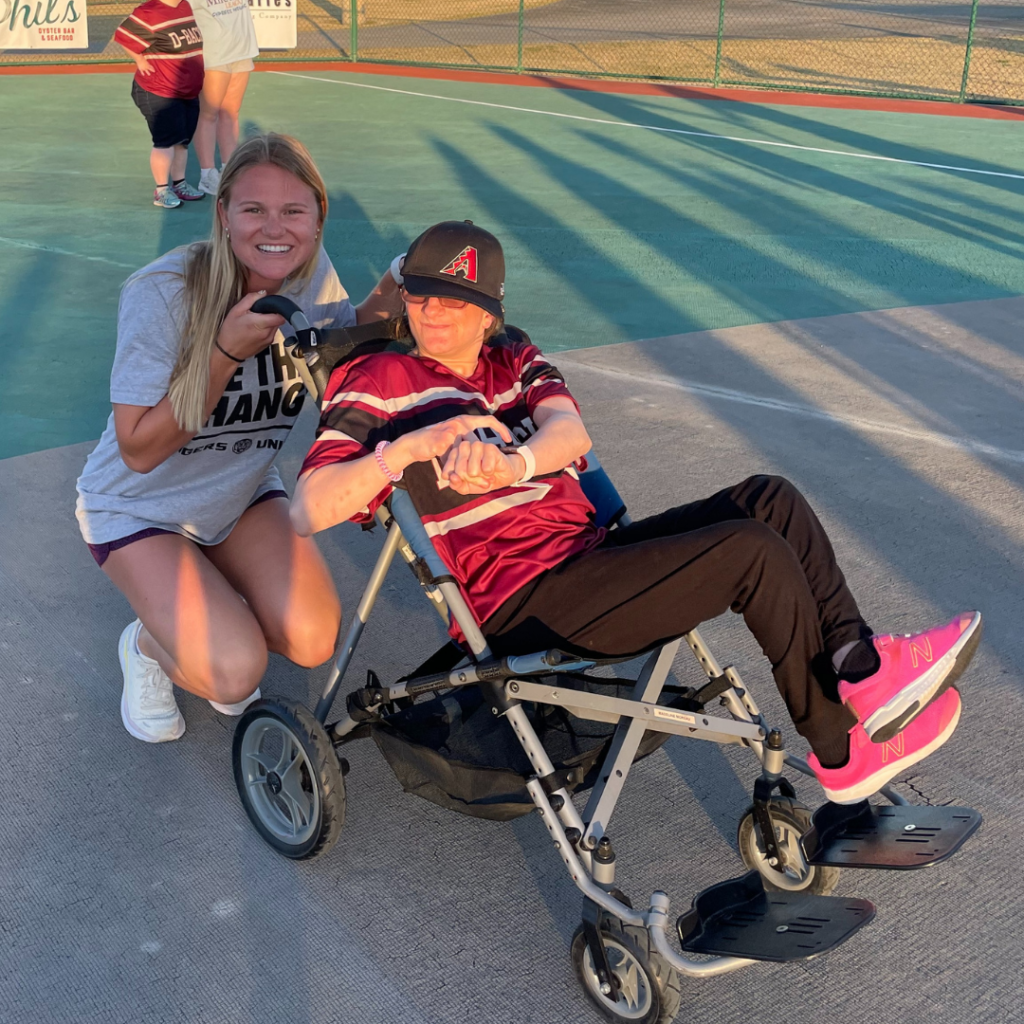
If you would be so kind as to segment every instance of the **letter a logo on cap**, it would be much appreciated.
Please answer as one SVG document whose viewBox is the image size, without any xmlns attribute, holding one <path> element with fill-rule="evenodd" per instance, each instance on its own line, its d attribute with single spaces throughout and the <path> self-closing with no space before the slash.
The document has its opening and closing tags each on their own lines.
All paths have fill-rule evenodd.
<svg viewBox="0 0 1024 1024">
<path fill-rule="evenodd" d="M 471 246 L 467 246 L 448 264 L 439 273 L 456 276 L 461 272 L 466 280 L 473 283 L 477 283 L 477 249 Z"/>
</svg>

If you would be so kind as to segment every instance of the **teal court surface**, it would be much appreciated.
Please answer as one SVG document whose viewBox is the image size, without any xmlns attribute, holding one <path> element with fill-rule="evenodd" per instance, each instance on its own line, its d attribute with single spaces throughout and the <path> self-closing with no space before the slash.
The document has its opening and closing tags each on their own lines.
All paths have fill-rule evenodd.
<svg viewBox="0 0 1024 1024">
<path fill-rule="evenodd" d="M 286 130 L 308 143 L 326 176 L 333 204 L 325 243 L 348 290 L 359 296 L 421 227 L 440 219 L 466 216 L 498 233 L 508 249 L 508 314 L 548 349 L 577 348 L 744 324 L 1012 295 L 1020 292 L 1024 187 L 1020 140 L 1024 119 L 994 120 L 727 102 L 688 102 L 666 97 L 499 86 L 438 80 L 303 71 L 254 75 L 243 113 L 247 129 Z M 108 412 L 105 388 L 112 351 L 118 286 L 128 273 L 170 248 L 206 234 L 211 214 L 208 201 L 164 212 L 150 207 L 147 128 L 129 98 L 127 75 L 5 76 L 0 83 L 0 322 L 13 339 L 44 338 L 46 344 L 20 343 L 10 352 L 0 430 L 0 458 L 97 437 Z M 74 364 L 74 373 L 51 374 L 54 346 Z"/>
<path fill-rule="evenodd" d="M 797 966 L 760 966 L 718 979 L 683 982 L 683 1019 L 734 1024 L 765 1016 L 802 1022 L 1009 1022 L 1021 1007 L 1019 847 L 1024 796 L 1020 735 L 1024 712 L 1024 339 L 1024 119 L 692 100 L 678 97 L 299 69 L 253 76 L 242 115 L 249 129 L 290 131 L 309 145 L 328 182 L 332 205 L 325 243 L 345 285 L 357 300 L 421 228 L 442 218 L 469 218 L 497 233 L 507 249 L 507 317 L 553 354 L 581 402 L 596 448 L 637 517 L 700 496 L 757 471 L 793 478 L 820 513 L 867 618 L 880 632 L 917 630 L 965 608 L 981 608 L 987 624 L 982 649 L 962 682 L 964 717 L 951 741 L 896 785 L 912 802 L 976 806 L 986 823 L 955 859 L 923 873 L 843 872 L 837 892 L 877 903 L 877 920 L 839 951 Z M 0 421 L 0 755 L 8 782 L 0 865 L 0 1019 L 22 1022 L 308 1022 L 434 1024 L 597 1022 L 574 980 L 567 951 L 580 903 L 535 815 L 506 826 L 457 817 L 403 793 L 372 745 L 352 746 L 348 824 L 328 858 L 297 866 L 270 852 L 245 819 L 230 774 L 231 723 L 188 694 L 179 698 L 189 728 L 180 742 L 150 748 L 131 739 L 120 725 L 117 638 L 131 612 L 88 555 L 73 520 L 75 476 L 106 421 L 119 285 L 134 268 L 209 231 L 210 201 L 164 212 L 151 207 L 145 124 L 131 105 L 127 74 L 0 76 L 0 335 L 5 353 Z M 664 887 L 680 914 L 698 889 L 742 872 L 734 834 L 754 777 L 751 759 L 676 738 L 632 774 L 616 832 L 621 884 L 637 904 Z M 407 574 L 394 571 L 351 671 L 395 679 L 436 647 L 440 630 Z M 766 661 L 734 615 L 706 628 L 720 661 L 736 664 L 795 751 L 803 749 L 775 693 Z M 379 543 L 345 525 L 320 538 L 350 618 Z M 273 659 L 263 692 L 310 702 L 326 677 Z M 285 480 L 292 480 L 314 424 L 308 413 L 281 457 Z M 800 798 L 816 807 L 822 793 L 803 779 Z M 678 677 L 695 682 L 693 665 L 681 657 Z"/>
</svg>

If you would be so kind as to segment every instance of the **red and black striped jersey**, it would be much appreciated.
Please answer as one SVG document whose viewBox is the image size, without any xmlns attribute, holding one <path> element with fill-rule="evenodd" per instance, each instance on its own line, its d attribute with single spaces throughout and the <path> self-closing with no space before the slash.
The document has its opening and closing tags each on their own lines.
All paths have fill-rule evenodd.
<svg viewBox="0 0 1024 1024">
<path fill-rule="evenodd" d="M 518 444 L 525 442 L 536 430 L 532 414 L 546 398 L 572 397 L 557 369 L 531 343 L 518 341 L 484 345 L 475 373 L 464 379 L 434 360 L 390 351 L 358 358 L 335 369 L 330 380 L 316 437 L 301 472 L 366 456 L 382 440 L 393 441 L 405 433 L 461 415 L 492 415 L 507 426 Z M 477 621 L 482 623 L 521 587 L 567 558 L 597 545 L 605 535 L 594 523 L 594 509 L 583 493 L 575 467 L 481 495 L 460 495 L 448 488 L 439 491 L 434 463 L 418 463 L 406 468 L 404 480 L 437 552 L 460 584 Z M 367 521 L 392 490 L 388 484 L 353 521 Z M 498 436 L 480 432 L 481 439 L 503 444 Z"/>
<path fill-rule="evenodd" d="M 135 79 L 142 88 L 151 93 L 168 98 L 195 99 L 202 89 L 204 70 L 202 54 L 202 38 L 189 3 L 183 0 L 174 7 L 159 0 L 148 0 L 135 9 L 116 30 L 114 40 L 132 52 L 145 55 L 151 63 L 152 71 L 146 75 L 136 72 Z"/>
</svg>

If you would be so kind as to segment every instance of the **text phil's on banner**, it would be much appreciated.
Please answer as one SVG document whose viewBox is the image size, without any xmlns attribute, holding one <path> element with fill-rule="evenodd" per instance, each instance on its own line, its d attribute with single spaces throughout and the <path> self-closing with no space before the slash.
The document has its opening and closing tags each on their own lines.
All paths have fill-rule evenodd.
<svg viewBox="0 0 1024 1024">
<path fill-rule="evenodd" d="M 0 50 L 35 50 L 88 49 L 88 38 L 86 0 L 0 0 Z"/>
</svg>

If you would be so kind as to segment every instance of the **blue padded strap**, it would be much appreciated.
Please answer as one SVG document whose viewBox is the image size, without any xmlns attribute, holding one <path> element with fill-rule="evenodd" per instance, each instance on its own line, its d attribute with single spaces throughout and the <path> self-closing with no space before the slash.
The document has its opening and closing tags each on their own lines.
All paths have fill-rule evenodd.
<svg viewBox="0 0 1024 1024">
<path fill-rule="evenodd" d="M 390 510 L 402 532 L 415 554 L 425 562 L 432 576 L 436 579 L 450 576 L 451 572 L 440 557 L 431 541 L 407 491 L 395 487 L 390 500 Z"/>
<path fill-rule="evenodd" d="M 592 451 L 586 455 L 587 470 L 580 475 L 580 482 L 587 499 L 594 505 L 596 512 L 595 522 L 598 527 L 609 528 L 622 519 L 626 512 L 626 505 L 597 458 Z"/>
</svg>

